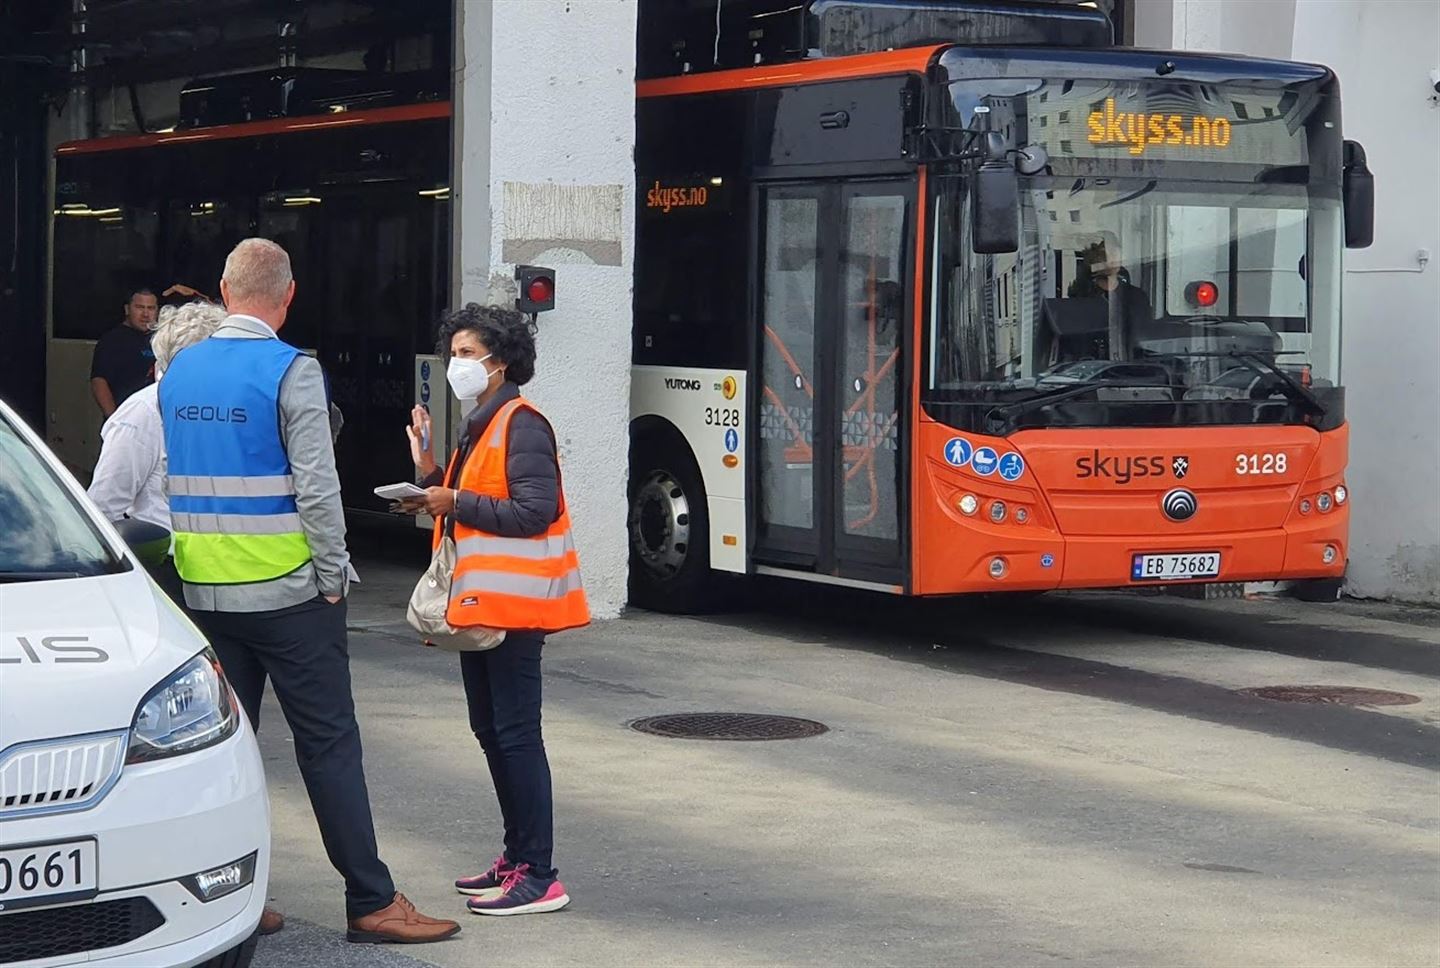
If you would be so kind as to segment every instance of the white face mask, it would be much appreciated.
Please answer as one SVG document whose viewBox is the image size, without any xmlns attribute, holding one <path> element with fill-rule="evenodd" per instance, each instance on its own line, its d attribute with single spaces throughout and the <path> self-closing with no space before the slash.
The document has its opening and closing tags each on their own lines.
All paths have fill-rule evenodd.
<svg viewBox="0 0 1440 968">
<path fill-rule="evenodd" d="M 493 353 L 481 358 L 475 359 L 452 357 L 447 366 L 447 379 L 456 396 L 463 400 L 475 400 L 487 389 L 494 374 L 483 364 Z"/>
</svg>

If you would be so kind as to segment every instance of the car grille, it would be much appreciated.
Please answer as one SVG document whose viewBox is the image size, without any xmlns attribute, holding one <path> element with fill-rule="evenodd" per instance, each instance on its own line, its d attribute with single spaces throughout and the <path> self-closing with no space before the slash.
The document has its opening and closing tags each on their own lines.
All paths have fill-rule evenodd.
<svg viewBox="0 0 1440 968">
<path fill-rule="evenodd" d="M 165 923 L 165 918 L 148 898 L 139 897 L 0 915 L 0 965 L 50 958 L 115 947 L 130 943 L 156 930 Z"/>
<path fill-rule="evenodd" d="M 92 806 L 105 795 L 118 777 L 123 766 L 128 732 L 121 731 L 18 745 L 0 754 L 0 820 L 37 812 L 50 813 L 82 809 Z"/>
</svg>

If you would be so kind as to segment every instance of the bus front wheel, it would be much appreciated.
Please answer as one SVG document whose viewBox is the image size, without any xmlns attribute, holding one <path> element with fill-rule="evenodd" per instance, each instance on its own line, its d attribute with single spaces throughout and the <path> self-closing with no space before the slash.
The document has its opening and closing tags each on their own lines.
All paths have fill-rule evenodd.
<svg viewBox="0 0 1440 968">
<path fill-rule="evenodd" d="M 680 614 L 703 612 L 715 603 L 714 580 L 709 565 L 709 527 L 706 498 L 698 467 L 690 456 L 674 446 L 639 447 L 632 460 L 628 525 L 630 550 L 629 589 L 630 604 L 655 611 Z"/>
</svg>

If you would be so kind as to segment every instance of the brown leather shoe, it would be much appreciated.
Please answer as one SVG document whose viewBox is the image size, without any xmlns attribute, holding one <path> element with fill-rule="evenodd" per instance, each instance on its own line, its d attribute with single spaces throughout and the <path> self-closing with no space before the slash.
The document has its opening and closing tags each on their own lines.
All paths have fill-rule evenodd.
<svg viewBox="0 0 1440 968">
<path fill-rule="evenodd" d="M 432 918 L 419 913 L 414 906 L 403 894 L 397 893 L 392 904 L 381 910 L 349 922 L 346 940 L 356 943 L 392 943 L 415 944 L 435 942 L 451 938 L 462 930 L 457 922 Z"/>
<path fill-rule="evenodd" d="M 263 936 L 273 935 L 281 930 L 285 924 L 284 916 L 276 909 L 266 906 L 263 911 L 259 924 L 258 933 Z"/>
</svg>

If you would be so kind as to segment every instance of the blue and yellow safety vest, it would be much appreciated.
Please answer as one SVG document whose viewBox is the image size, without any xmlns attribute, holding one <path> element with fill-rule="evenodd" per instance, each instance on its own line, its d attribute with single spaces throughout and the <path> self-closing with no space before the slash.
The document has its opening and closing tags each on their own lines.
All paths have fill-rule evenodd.
<svg viewBox="0 0 1440 968">
<path fill-rule="evenodd" d="M 300 351 L 277 339 L 210 338 L 179 352 L 165 372 L 158 391 L 167 453 L 167 489 L 175 542 L 175 563 L 182 580 L 195 584 L 239 584 L 271 580 L 298 570 L 312 559 L 298 513 L 293 475 L 280 432 L 279 397 L 281 383 Z"/>
</svg>

